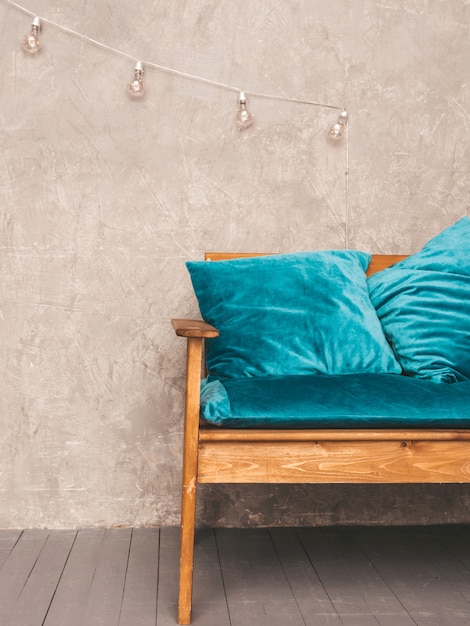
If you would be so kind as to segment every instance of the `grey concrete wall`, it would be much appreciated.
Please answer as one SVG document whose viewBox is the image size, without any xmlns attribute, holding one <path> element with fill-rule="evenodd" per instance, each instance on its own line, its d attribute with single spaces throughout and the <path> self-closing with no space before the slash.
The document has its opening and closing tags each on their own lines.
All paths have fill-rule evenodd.
<svg viewBox="0 0 470 626">
<path fill-rule="evenodd" d="M 256 123 L 240 134 L 233 122 L 237 94 L 151 69 L 144 74 L 149 89 L 144 101 L 132 102 L 124 92 L 135 62 L 45 24 L 41 34 L 43 49 L 36 58 L 27 57 L 18 45 L 32 18 L 2 0 L 0 4 L 0 335 L 1 339 L 0 470 L 0 527 L 176 524 L 179 513 L 183 345 L 171 332 L 169 318 L 198 314 L 183 261 L 201 258 L 205 249 L 279 251 L 350 247 L 377 252 L 411 252 L 469 210 L 469 106 L 470 2 L 466 0 L 280 0 L 163 0 L 75 2 L 68 0 L 22 0 L 31 11 L 137 58 L 256 92 L 345 106 L 351 115 L 347 142 L 329 146 L 323 131 L 336 116 L 335 110 L 262 98 L 249 99 Z M 465 487 L 387 487 L 231 488 L 201 489 L 200 522 L 212 524 L 380 522 L 468 520 L 469 490 Z"/>
</svg>

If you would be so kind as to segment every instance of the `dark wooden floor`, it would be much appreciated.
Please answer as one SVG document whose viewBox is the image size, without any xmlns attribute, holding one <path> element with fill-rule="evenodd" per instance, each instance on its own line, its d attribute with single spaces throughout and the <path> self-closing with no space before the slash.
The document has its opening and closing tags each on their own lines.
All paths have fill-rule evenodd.
<svg viewBox="0 0 470 626">
<path fill-rule="evenodd" d="M 440 526 L 436 527 L 367 527 L 251 530 L 247 529 L 200 530 L 197 535 L 193 624 L 208 626 L 313 626 L 346 624 L 351 626 L 386 625 L 458 626 L 470 624 L 470 526 Z M 178 530 L 173 528 L 61 531 L 32 530 L 0 532 L 0 626 L 168 626 L 176 623 L 176 607 L 178 552 Z"/>
</svg>

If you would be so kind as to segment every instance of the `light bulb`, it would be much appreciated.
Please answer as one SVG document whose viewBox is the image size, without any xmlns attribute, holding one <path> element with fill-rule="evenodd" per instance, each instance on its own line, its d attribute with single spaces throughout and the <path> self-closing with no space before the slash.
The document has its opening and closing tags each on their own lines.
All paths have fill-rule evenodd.
<svg viewBox="0 0 470 626">
<path fill-rule="evenodd" d="M 32 23 L 31 30 L 29 34 L 24 35 L 22 42 L 22 46 L 24 51 L 32 55 L 34 55 L 38 53 L 40 49 L 40 43 L 38 39 L 38 34 L 41 28 L 41 21 L 39 17 L 35 17 Z"/>
<path fill-rule="evenodd" d="M 144 70 L 142 61 L 138 61 L 135 66 L 134 71 L 134 78 L 132 82 L 128 83 L 127 88 L 128 93 L 131 98 L 135 99 L 140 98 L 144 95 L 146 88 L 143 79 Z"/>
<path fill-rule="evenodd" d="M 238 100 L 238 105 L 236 115 L 236 122 L 240 131 L 248 127 L 254 122 L 254 116 L 247 110 L 246 105 L 246 96 L 243 91 L 239 93 Z"/>
<path fill-rule="evenodd" d="M 343 110 L 338 117 L 337 122 L 331 124 L 328 129 L 327 134 L 328 138 L 333 141 L 337 141 L 341 140 L 346 125 L 348 120 L 348 115 L 347 111 Z"/>
</svg>

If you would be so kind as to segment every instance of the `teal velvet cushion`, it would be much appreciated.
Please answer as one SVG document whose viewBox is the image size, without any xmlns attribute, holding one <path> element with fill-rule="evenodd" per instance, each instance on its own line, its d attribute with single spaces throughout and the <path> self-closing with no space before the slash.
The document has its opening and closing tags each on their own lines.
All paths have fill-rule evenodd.
<svg viewBox="0 0 470 626">
<path fill-rule="evenodd" d="M 405 374 L 440 382 L 456 382 L 470 379 L 470 221 L 468 217 L 464 217 L 427 243 L 422 250 L 393 266 L 369 277 L 369 287 L 371 299 L 377 311 L 387 338 L 391 344 Z"/>
<path fill-rule="evenodd" d="M 334 374 L 356 372 L 397 372 L 401 371 L 385 338 L 375 311 L 370 301 L 365 273 L 371 255 L 354 251 L 323 251 L 253 257 L 222 261 L 187 262 L 188 267 L 203 319 L 218 328 L 221 336 L 207 341 L 206 361 L 210 373 L 224 377 L 294 375 L 318 373 Z"/>
<path fill-rule="evenodd" d="M 225 379 L 207 378 L 201 384 L 201 415 L 209 423 L 220 426 L 234 428 L 264 427 L 279 428 L 390 428 L 398 427 L 411 428 L 470 428 L 470 381 L 450 385 L 393 374 L 366 374 L 336 375 L 319 375 Z"/>
</svg>

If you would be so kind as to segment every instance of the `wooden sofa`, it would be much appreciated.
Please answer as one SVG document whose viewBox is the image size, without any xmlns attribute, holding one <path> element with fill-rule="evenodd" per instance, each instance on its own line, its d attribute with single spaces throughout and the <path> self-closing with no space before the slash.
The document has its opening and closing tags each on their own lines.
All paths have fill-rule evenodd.
<svg viewBox="0 0 470 626">
<path fill-rule="evenodd" d="M 470 483 L 470 430 L 422 429 L 306 429 L 233 429 L 212 427 L 200 422 L 200 385 L 204 370 L 204 341 L 218 336 L 217 329 L 202 321 L 174 319 L 172 323 L 176 334 L 187 339 L 181 530 L 181 549 L 178 624 L 189 624 L 191 620 L 192 585 L 197 483 Z M 385 268 L 405 257 L 396 255 L 374 255 L 369 266 L 368 275 Z M 255 255 L 206 253 L 206 259 L 217 260 Z"/>
</svg>

